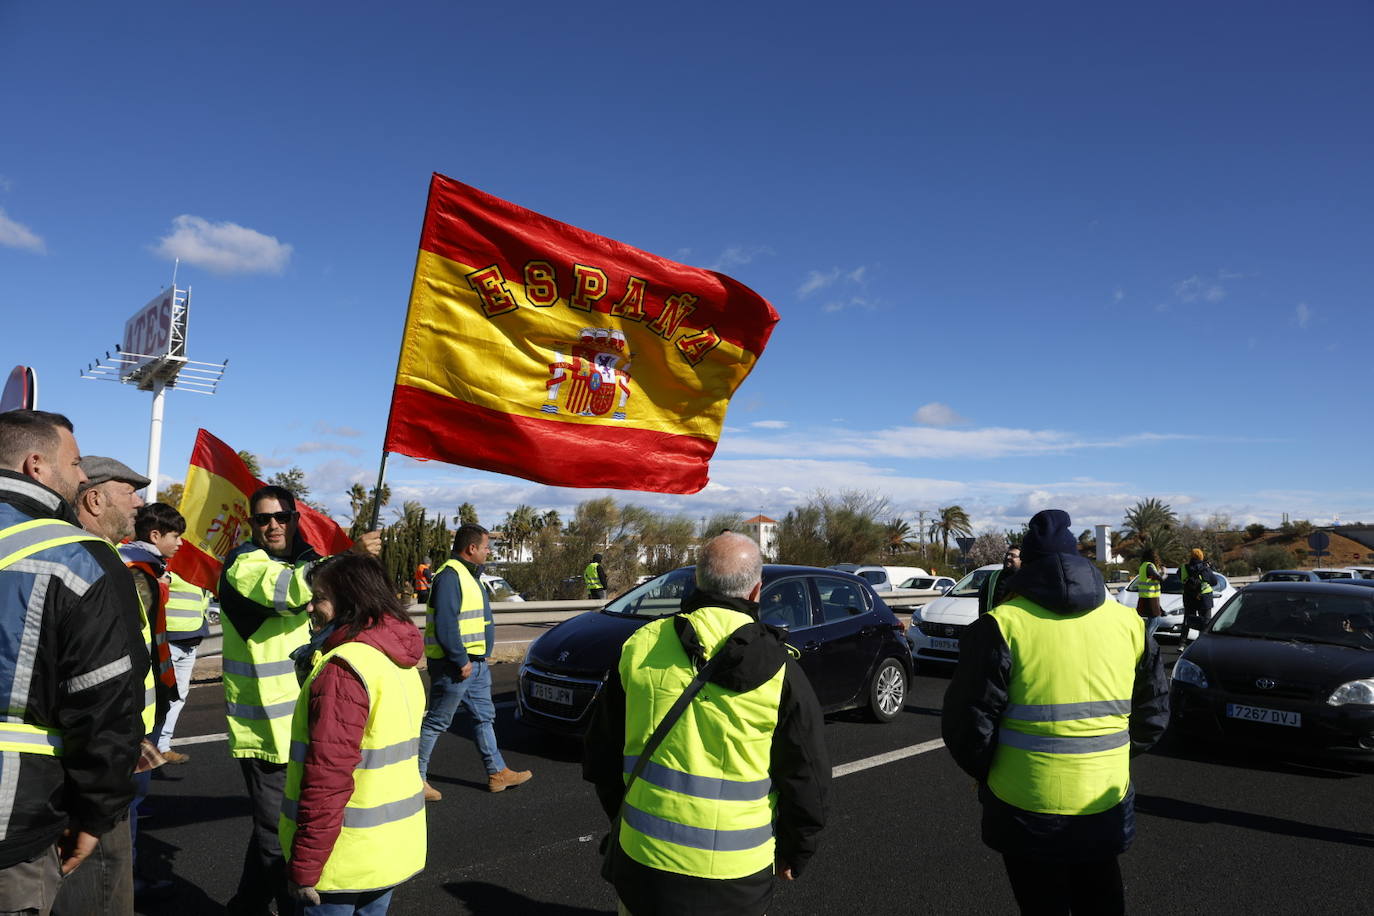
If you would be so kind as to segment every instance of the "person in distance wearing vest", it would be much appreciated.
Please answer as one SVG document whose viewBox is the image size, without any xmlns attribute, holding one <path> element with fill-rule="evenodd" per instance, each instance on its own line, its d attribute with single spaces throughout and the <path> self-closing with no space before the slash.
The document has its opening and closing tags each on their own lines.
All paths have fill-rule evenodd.
<svg viewBox="0 0 1374 916">
<path fill-rule="evenodd" d="M 1136 581 L 1137 599 L 1137 612 L 1146 622 L 1146 635 L 1152 638 L 1163 621 L 1163 615 L 1161 605 L 1162 585 L 1165 577 L 1164 566 L 1153 546 L 1147 540 L 1142 546 L 1142 561 L 1139 567 Z"/>
<path fill-rule="evenodd" d="M 223 673 L 230 754 L 238 759 L 252 807 L 253 822 L 238 888 L 227 905 L 227 913 L 264 916 L 275 899 L 279 914 L 290 912 L 293 906 L 286 889 L 285 862 L 277 834 L 290 750 L 291 721 L 300 691 L 291 654 L 309 641 L 307 610 L 312 594 L 306 575 L 322 558 L 299 534 L 299 516 L 294 495 L 283 487 L 263 486 L 249 498 L 251 541 L 234 548 L 225 556 L 219 586 L 223 640 Z M 364 532 L 352 546 L 352 553 L 379 555 L 380 532 Z"/>
<path fill-rule="evenodd" d="M 824 821 L 831 773 L 820 706 L 810 683 L 785 644 L 785 632 L 757 621 L 762 565 L 757 543 L 741 534 L 729 533 L 712 538 L 702 549 L 696 569 L 696 590 L 683 601 L 679 614 L 649 622 L 627 640 L 602 692 L 585 743 L 583 778 L 595 785 L 599 800 L 613 824 L 605 870 L 618 892 L 621 913 L 636 916 L 684 916 L 709 913 L 724 916 L 760 916 L 770 907 L 776 877 L 795 880 L 815 852 Z M 705 664 L 715 664 L 707 681 L 675 721 L 627 790 L 626 783 L 652 734 Z"/>
<path fill-rule="evenodd" d="M 49 914 L 63 876 L 80 875 L 86 862 L 94 875 L 109 874 L 109 898 L 91 912 L 133 913 L 128 808 L 133 796 L 132 772 L 139 755 L 143 683 L 149 660 L 137 627 L 137 601 L 128 572 L 109 543 L 78 528 L 72 504 L 85 477 L 69 419 L 46 411 L 16 410 L 0 413 L 0 632 L 0 691 L 10 698 L 10 714 L 0 725 L 5 777 L 0 783 L 0 815 L 7 827 L 0 841 L 0 911 Z"/>
<path fill-rule="evenodd" d="M 1021 566 L 1021 552 L 1018 546 L 1010 545 L 1005 552 L 1002 568 L 991 572 L 983 581 L 978 594 L 978 615 L 982 616 L 1002 602 L 1009 592 L 1009 585 L 1012 579 Z"/>
<path fill-rule="evenodd" d="M 1129 757 L 1147 751 L 1163 733 L 1168 723 L 1168 687 L 1156 642 L 1146 637 L 1144 621 L 1135 612 L 1106 597 L 1103 580 L 1094 563 L 1079 555 L 1067 512 L 1051 509 L 1034 515 L 1022 544 L 1023 567 L 1011 581 L 1009 598 L 970 626 L 961 641 L 959 661 L 944 700 L 942 736 L 957 764 L 979 782 L 983 842 L 1002 855 L 1014 895 L 1022 914 L 1123 914 L 1124 894 L 1118 857 L 1134 840 L 1134 794 L 1130 779 Z"/>
<path fill-rule="evenodd" d="M 491 675 L 487 660 L 494 648 L 494 624 L 487 591 L 479 585 L 483 566 L 489 554 L 489 533 L 477 524 L 464 524 L 456 531 L 451 556 L 435 576 L 424 629 L 425 654 L 429 660 L 430 689 L 429 708 L 422 723 L 419 750 L 419 768 L 426 801 L 440 801 L 443 795 L 427 782 L 429 763 L 438 736 L 448 730 L 460 705 L 472 716 L 476 745 L 486 768 L 488 790 L 495 793 L 524 783 L 533 777 L 531 771 L 514 771 L 507 766 L 498 747 L 494 731 L 495 708 L 491 696 Z"/>
<path fill-rule="evenodd" d="M 598 553 L 593 555 L 591 560 L 584 570 L 584 584 L 588 590 L 588 599 L 604 599 L 607 593 L 608 583 L 602 561 L 602 554 Z"/>
<path fill-rule="evenodd" d="M 414 576 L 413 584 L 416 602 L 420 604 L 427 604 L 432 584 L 433 576 L 430 557 L 425 556 L 417 567 Z"/>
<path fill-rule="evenodd" d="M 289 890 L 305 916 L 380 916 L 387 911 L 394 888 L 424 868 L 427 841 L 422 783 L 419 775 L 417 749 L 425 695 L 416 665 L 423 656 L 423 639 L 396 597 L 380 563 L 371 557 L 344 556 L 329 559 L 312 570 L 310 615 L 316 631 L 311 643 L 297 654 L 307 673 L 292 717 L 292 746 L 279 829 L 281 847 L 287 852 Z"/>
</svg>

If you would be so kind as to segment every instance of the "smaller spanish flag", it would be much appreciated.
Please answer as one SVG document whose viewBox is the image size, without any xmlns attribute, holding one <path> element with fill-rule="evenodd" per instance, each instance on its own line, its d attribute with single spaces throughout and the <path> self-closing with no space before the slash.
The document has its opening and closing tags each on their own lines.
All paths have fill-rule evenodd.
<svg viewBox="0 0 1374 916">
<path fill-rule="evenodd" d="M 188 582 L 212 591 L 217 591 L 223 558 L 234 548 L 251 538 L 249 496 L 265 484 L 251 474 L 239 455 L 225 443 L 201 428 L 194 446 L 179 509 L 188 524 L 181 547 L 170 562 L 169 567 Z M 298 501 L 300 535 L 321 555 L 330 555 L 346 551 L 353 543 L 335 521 Z"/>
<path fill-rule="evenodd" d="M 704 487 L 730 398 L 756 364 L 779 317 L 770 304 L 753 290 L 718 272 L 687 266 L 531 211 L 435 173 L 431 185 L 383 450 L 508 474 L 552 485 L 693 493 Z"/>
</svg>

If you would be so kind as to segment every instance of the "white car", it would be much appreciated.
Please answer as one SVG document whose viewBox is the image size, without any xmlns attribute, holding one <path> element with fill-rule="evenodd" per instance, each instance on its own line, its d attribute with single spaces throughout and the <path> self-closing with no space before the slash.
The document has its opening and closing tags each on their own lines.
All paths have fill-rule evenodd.
<svg viewBox="0 0 1374 916">
<path fill-rule="evenodd" d="M 897 585 L 892 591 L 885 593 L 884 598 L 921 597 L 929 597 L 933 598 L 942 596 L 956 584 L 956 580 L 948 576 L 923 575 L 909 577 Z"/>
<path fill-rule="evenodd" d="M 912 612 L 907 638 L 912 650 L 913 662 L 918 666 L 923 663 L 937 662 L 952 664 L 958 661 L 959 641 L 965 628 L 977 618 L 979 589 L 990 573 L 1001 568 L 1001 563 L 977 568 L 958 581 L 946 593 Z"/>
<path fill-rule="evenodd" d="M 503 578 L 495 575 L 483 573 L 481 577 L 481 584 L 488 594 L 491 602 L 524 602 L 524 597 L 519 593 Z"/>
<path fill-rule="evenodd" d="M 1183 617 L 1182 586 L 1176 567 L 1166 567 L 1160 600 L 1163 621 L 1155 633 L 1182 636 Z M 1218 582 L 1213 587 L 1213 613 L 1219 611 L 1222 605 L 1238 591 L 1223 574 L 1215 573 Z M 1116 601 L 1135 610 L 1138 602 L 1137 578 L 1132 579 L 1118 595 Z M 1190 638 L 1196 638 L 1197 630 L 1190 630 Z"/>
<path fill-rule="evenodd" d="M 844 563 L 834 565 L 829 568 L 847 572 L 862 578 L 878 593 L 888 593 L 899 583 L 910 578 L 930 575 L 924 569 L 917 567 L 870 565 Z"/>
</svg>

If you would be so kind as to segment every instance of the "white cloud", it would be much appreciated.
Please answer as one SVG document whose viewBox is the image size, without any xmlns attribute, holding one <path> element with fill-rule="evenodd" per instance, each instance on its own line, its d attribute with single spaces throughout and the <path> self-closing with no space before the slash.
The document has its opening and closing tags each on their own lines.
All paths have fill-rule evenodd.
<svg viewBox="0 0 1374 916">
<path fill-rule="evenodd" d="M 800 297 L 805 297 L 832 284 L 839 278 L 840 272 L 839 268 L 835 268 L 826 272 L 811 270 L 798 288 L 797 293 Z"/>
<path fill-rule="evenodd" d="M 785 421 L 777 420 L 763 420 L 759 421 L 755 421 L 750 424 L 753 427 L 763 429 L 782 429 L 787 428 L 789 424 Z"/>
<path fill-rule="evenodd" d="M 1312 311 L 1310 307 L 1307 303 L 1300 303 L 1296 306 L 1295 313 L 1295 319 L 1298 327 L 1305 329 L 1308 327 L 1312 316 Z"/>
<path fill-rule="evenodd" d="M 355 428 L 347 426 L 334 426 L 321 420 L 315 422 L 314 427 L 315 431 L 323 435 L 331 435 L 335 436 L 353 438 L 361 436 L 362 432 Z"/>
<path fill-rule="evenodd" d="M 1204 280 L 1196 274 L 1176 284 L 1174 291 L 1175 295 L 1182 302 L 1189 303 L 1201 300 L 1208 302 L 1217 302 L 1225 298 L 1228 291 L 1220 284 L 1211 280 Z"/>
<path fill-rule="evenodd" d="M 338 452 L 355 456 L 361 455 L 363 451 L 360 447 L 348 444 L 318 441 L 305 441 L 294 446 L 289 450 L 300 455 L 327 452 Z"/>
<path fill-rule="evenodd" d="M 924 405 L 915 412 L 913 419 L 918 423 L 929 426 L 944 427 L 967 424 L 968 420 L 959 414 L 947 405 L 939 402 L 932 402 Z"/>
<path fill-rule="evenodd" d="M 8 217 L 4 210 L 0 208 L 0 246 L 9 247 L 32 251 L 36 253 L 45 253 L 46 249 L 43 239 L 26 226 Z"/>
<path fill-rule="evenodd" d="M 756 258 L 763 255 L 774 254 L 773 249 L 767 246 L 754 246 L 750 247 L 738 246 L 733 246 L 724 250 L 714 263 L 708 266 L 708 270 L 724 271 L 730 268 L 750 263 Z"/>
<path fill-rule="evenodd" d="M 282 273 L 293 251 L 292 246 L 255 230 L 229 222 L 212 223 L 198 216 L 180 215 L 174 219 L 171 233 L 161 239 L 155 251 L 167 259 L 179 258 L 187 263 L 221 273 Z"/>
</svg>

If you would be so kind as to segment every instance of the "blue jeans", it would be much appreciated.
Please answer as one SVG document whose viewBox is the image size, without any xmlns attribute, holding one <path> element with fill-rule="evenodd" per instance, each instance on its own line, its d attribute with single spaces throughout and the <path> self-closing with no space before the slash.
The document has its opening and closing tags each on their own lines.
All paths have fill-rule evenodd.
<svg viewBox="0 0 1374 916">
<path fill-rule="evenodd" d="M 1152 637 L 1157 630 L 1162 626 L 1164 618 L 1162 616 L 1151 618 L 1146 618 L 1146 638 Z"/>
<path fill-rule="evenodd" d="M 494 731 L 495 708 L 491 696 L 491 673 L 486 660 L 473 660 L 469 678 L 461 679 L 461 669 L 447 658 L 430 661 L 429 670 L 431 680 L 429 708 L 421 724 L 419 750 L 419 769 L 422 779 L 427 779 L 428 765 L 435 744 L 440 734 L 449 729 L 460 706 L 466 709 L 473 720 L 475 741 L 489 776 L 507 768 L 498 748 Z"/>
<path fill-rule="evenodd" d="M 321 903 L 317 905 L 298 904 L 296 912 L 299 916 L 384 916 L 388 910 L 394 888 L 389 888 L 384 890 L 359 893 L 320 893 Z"/>
<path fill-rule="evenodd" d="M 185 642 L 170 641 L 169 646 L 172 665 L 180 698 L 172 701 L 163 721 L 154 728 L 155 736 L 149 736 L 157 745 L 159 751 L 165 752 L 171 749 L 171 741 L 181 712 L 188 696 L 198 648 L 198 644 L 189 644 Z"/>
<path fill-rule="evenodd" d="M 126 916 L 134 911 L 132 861 L 132 835 L 129 821 L 121 820 L 102 836 L 94 852 L 73 872 L 61 882 L 52 909 L 53 916 L 96 916 L 103 913 L 112 916 Z"/>
</svg>

